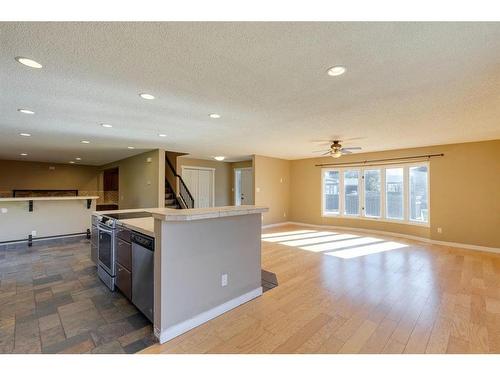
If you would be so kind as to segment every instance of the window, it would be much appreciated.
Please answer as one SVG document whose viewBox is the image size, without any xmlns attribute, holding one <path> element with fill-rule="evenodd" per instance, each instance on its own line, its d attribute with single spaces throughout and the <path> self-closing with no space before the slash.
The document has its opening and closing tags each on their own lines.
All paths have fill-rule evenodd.
<svg viewBox="0 0 500 375">
<path fill-rule="evenodd" d="M 404 186 L 404 173 L 403 168 L 391 168 L 386 170 L 386 217 L 389 219 L 397 219 L 401 220 L 404 219 L 404 196 L 403 192 Z"/>
<path fill-rule="evenodd" d="M 374 170 L 364 170 L 364 208 L 365 216 L 370 217 L 376 218 L 381 216 L 381 171 L 378 169 Z"/>
<path fill-rule="evenodd" d="M 322 180 L 323 204 L 322 211 L 324 216 L 356 217 L 373 220 L 384 220 L 397 221 L 402 223 L 421 224 L 427 225 L 429 221 L 429 163 L 420 163 L 407 165 L 390 165 L 382 167 L 370 167 L 353 169 L 345 168 L 322 169 Z"/>
<path fill-rule="evenodd" d="M 410 220 L 415 221 L 424 222 L 428 221 L 428 166 L 409 167 L 409 192 Z"/>
<path fill-rule="evenodd" d="M 324 212 L 332 214 L 339 214 L 340 207 L 339 203 L 340 191 L 340 176 L 338 171 L 327 171 L 324 175 Z"/>
<path fill-rule="evenodd" d="M 359 171 L 355 170 L 348 170 L 344 172 L 344 195 L 345 199 L 344 204 L 344 215 L 359 215 Z"/>
</svg>

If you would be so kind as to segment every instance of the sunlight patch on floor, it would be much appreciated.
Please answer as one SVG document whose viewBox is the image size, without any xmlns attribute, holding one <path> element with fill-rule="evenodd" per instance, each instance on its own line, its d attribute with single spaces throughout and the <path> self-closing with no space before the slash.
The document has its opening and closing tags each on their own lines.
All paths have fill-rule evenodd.
<svg viewBox="0 0 500 375">
<path fill-rule="evenodd" d="M 300 247 L 300 249 L 310 251 L 317 252 L 321 252 L 338 249 L 368 244 L 376 242 L 381 242 L 382 240 L 376 238 L 370 237 L 362 237 L 358 238 L 352 239 L 347 240 L 323 243 L 314 245 L 304 246 Z"/>
<path fill-rule="evenodd" d="M 407 247 L 408 245 L 392 241 L 385 241 L 379 238 L 361 236 L 350 234 L 340 234 L 335 232 L 308 230 L 296 230 L 298 231 L 279 232 L 264 234 L 261 236 L 263 241 L 270 242 L 297 248 L 308 251 L 320 253 L 331 256 L 348 259 L 384 252 Z"/>
<path fill-rule="evenodd" d="M 348 259 L 369 255 L 388 251 L 408 247 L 407 245 L 395 242 L 381 242 L 378 243 L 356 247 L 347 249 L 334 251 L 325 253 L 326 255 L 333 256 L 341 258 Z"/>
<path fill-rule="evenodd" d="M 318 232 L 314 230 L 298 230 L 296 231 L 277 232 L 262 234 L 261 238 L 262 236 L 263 240 L 265 238 L 281 236 L 286 235 L 300 234 L 307 233 Z"/>
<path fill-rule="evenodd" d="M 288 241 L 280 242 L 280 244 L 291 246 L 303 246 L 310 245 L 332 241 L 339 241 L 349 239 L 357 238 L 360 236 L 348 234 L 336 234 L 332 235 L 310 238 L 303 239 Z"/>
<path fill-rule="evenodd" d="M 264 238 L 263 237 L 263 241 L 272 242 L 278 242 L 280 243 L 284 241 L 295 240 L 309 238 L 320 237 L 329 235 L 336 234 L 335 232 L 320 232 L 315 231 L 307 233 L 290 235 L 283 235 L 278 237 Z"/>
</svg>

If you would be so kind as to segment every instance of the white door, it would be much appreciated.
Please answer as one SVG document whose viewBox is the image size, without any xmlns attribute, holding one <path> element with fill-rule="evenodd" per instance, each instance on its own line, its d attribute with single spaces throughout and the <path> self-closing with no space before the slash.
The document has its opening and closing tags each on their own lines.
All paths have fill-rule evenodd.
<svg viewBox="0 0 500 375">
<path fill-rule="evenodd" d="M 202 208 L 214 206 L 211 203 L 212 193 L 212 189 L 211 185 L 212 181 L 212 175 L 213 171 L 209 170 L 198 170 L 198 200 L 197 198 L 198 203 L 197 207 Z"/>
<path fill-rule="evenodd" d="M 210 169 L 202 169 L 194 167 L 182 167 L 182 177 L 186 184 L 194 199 L 194 208 L 201 208 L 210 207 L 214 206 L 213 198 L 214 186 L 214 170 Z"/>
<path fill-rule="evenodd" d="M 253 168 L 241 168 L 239 169 L 235 169 L 235 205 L 253 205 Z"/>
</svg>

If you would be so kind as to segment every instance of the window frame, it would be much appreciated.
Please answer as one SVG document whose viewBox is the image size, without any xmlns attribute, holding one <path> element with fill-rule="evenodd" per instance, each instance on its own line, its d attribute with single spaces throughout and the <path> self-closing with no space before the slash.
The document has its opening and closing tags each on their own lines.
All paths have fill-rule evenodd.
<svg viewBox="0 0 500 375">
<path fill-rule="evenodd" d="M 429 162 L 417 162 L 413 163 L 392 164 L 365 166 L 326 167 L 321 169 L 321 217 L 328 218 L 334 218 L 376 221 L 425 227 L 430 227 L 431 217 L 431 193 L 430 188 L 431 170 Z M 416 221 L 410 220 L 410 200 L 409 171 L 411 167 L 427 166 L 427 191 L 428 205 L 427 222 Z M 403 219 L 394 219 L 386 218 L 386 169 L 403 168 Z M 380 170 L 380 182 L 381 186 L 380 197 L 380 217 L 365 216 L 365 170 Z M 354 170 L 358 171 L 359 185 L 358 183 L 359 206 L 359 215 L 348 215 L 344 214 L 345 195 L 344 174 L 346 170 Z M 325 191 L 324 186 L 325 172 L 334 171 L 339 173 L 339 213 L 325 212 Z"/>
</svg>

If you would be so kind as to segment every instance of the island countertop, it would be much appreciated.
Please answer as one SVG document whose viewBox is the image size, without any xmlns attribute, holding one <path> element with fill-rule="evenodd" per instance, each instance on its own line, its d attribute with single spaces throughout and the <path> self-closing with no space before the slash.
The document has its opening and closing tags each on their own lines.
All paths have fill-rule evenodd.
<svg viewBox="0 0 500 375">
<path fill-rule="evenodd" d="M 243 205 L 239 206 L 227 206 L 204 208 L 182 209 L 172 209 L 166 208 L 150 209 L 145 211 L 151 212 L 154 218 L 164 221 L 187 221 L 207 219 L 232 216 L 236 216 L 254 214 L 266 212 L 269 210 L 267 207 L 251 205 Z"/>
<path fill-rule="evenodd" d="M 0 202 L 6 202 L 27 201 L 46 201 L 69 200 L 94 200 L 99 198 L 99 196 L 55 196 L 53 197 L 14 197 L 0 198 Z"/>
</svg>

